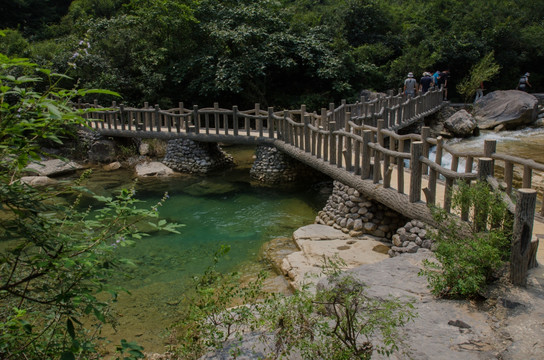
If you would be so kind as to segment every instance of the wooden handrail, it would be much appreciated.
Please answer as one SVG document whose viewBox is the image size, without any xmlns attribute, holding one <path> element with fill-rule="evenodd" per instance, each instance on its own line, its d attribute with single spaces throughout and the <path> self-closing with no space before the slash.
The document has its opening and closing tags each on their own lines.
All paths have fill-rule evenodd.
<svg viewBox="0 0 544 360">
<path fill-rule="evenodd" d="M 212 107 L 199 108 L 195 104 L 192 109 L 186 109 L 181 101 L 176 108 L 165 110 L 145 104 L 144 108 L 118 107 L 115 103 L 112 108 L 99 108 L 97 104 L 76 104 L 79 109 L 96 108 L 100 110 L 86 115 L 90 126 L 109 135 L 170 138 L 185 137 L 202 141 L 226 142 L 249 141 L 256 143 L 272 140 L 283 142 L 339 169 L 389 188 L 392 171 L 397 168 L 397 192 L 410 197 L 410 201 L 419 203 L 421 190 L 426 194 L 428 203 L 434 203 L 436 195 L 436 182 L 440 177 L 444 178 L 447 190 L 452 187 L 455 180 L 470 182 L 478 179 L 478 174 L 472 170 L 474 161 L 483 157 L 504 162 L 504 178 L 507 194 L 513 192 L 514 166 L 523 167 L 522 187 L 530 187 L 533 170 L 544 172 L 544 164 L 496 152 L 494 143 L 486 143 L 482 151 L 458 152 L 440 140 L 430 137 L 424 128 L 421 135 L 415 134 L 399 135 L 394 130 L 418 120 L 443 107 L 442 91 L 432 90 L 424 95 L 408 98 L 401 94 L 379 97 L 368 102 L 362 98 L 354 104 L 348 104 L 344 101 L 337 107 L 330 103 L 328 108 L 321 108 L 320 113 L 307 111 L 303 104 L 299 109 L 278 111 L 261 109 L 259 103 L 252 109 L 241 111 L 235 106 L 231 109 L 220 108 L 218 102 Z M 411 171 L 411 182 L 409 194 L 404 193 L 404 175 L 408 160 Z M 449 170 L 441 164 L 443 151 L 450 153 L 452 157 L 452 165 Z M 429 157 L 429 148 L 433 145 L 438 146 L 440 155 L 433 162 Z M 457 168 L 461 158 L 466 160 L 465 172 L 459 172 Z M 428 186 L 423 190 L 421 177 L 428 177 Z M 446 195 L 443 206 L 448 211 L 450 200 Z M 405 148 L 416 143 L 417 147 L 406 153 Z M 493 163 L 489 169 L 493 177 Z M 541 212 L 544 216 L 544 205 Z"/>
</svg>

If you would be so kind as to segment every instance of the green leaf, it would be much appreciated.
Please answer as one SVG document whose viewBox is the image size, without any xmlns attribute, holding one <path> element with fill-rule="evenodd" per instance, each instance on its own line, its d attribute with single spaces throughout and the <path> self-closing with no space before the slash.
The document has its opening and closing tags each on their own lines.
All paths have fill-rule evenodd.
<svg viewBox="0 0 544 360">
<path fill-rule="evenodd" d="M 121 97 L 122 96 L 118 93 L 113 91 L 101 89 L 89 89 L 85 90 L 82 90 L 78 91 L 78 95 L 97 94 L 112 95 L 117 97 Z"/>
<path fill-rule="evenodd" d="M 50 114 L 54 115 L 57 118 L 61 118 L 62 116 L 60 111 L 58 107 L 55 105 L 51 103 L 46 103 L 45 105 L 47 108 Z"/>
<path fill-rule="evenodd" d="M 99 310 L 97 308 L 93 308 L 93 312 L 95 316 L 99 321 L 104 322 L 105 322 L 105 318 L 103 313 Z"/>
<path fill-rule="evenodd" d="M 71 320 L 69 319 L 67 319 L 67 329 L 68 333 L 72 339 L 75 339 L 75 331 L 74 326 Z"/>
</svg>

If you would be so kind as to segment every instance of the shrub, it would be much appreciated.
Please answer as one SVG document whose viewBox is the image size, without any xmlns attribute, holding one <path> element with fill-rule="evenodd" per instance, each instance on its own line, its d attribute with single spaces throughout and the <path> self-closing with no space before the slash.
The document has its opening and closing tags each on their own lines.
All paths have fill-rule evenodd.
<svg viewBox="0 0 544 360">
<path fill-rule="evenodd" d="M 505 204 L 497 193 L 493 192 L 484 181 L 469 187 L 464 183 L 458 183 L 452 197 L 452 201 L 454 209 L 465 210 L 472 209 L 473 219 L 466 231 L 462 231 L 458 221 L 452 220 L 442 209 L 432 208 L 434 220 L 438 225 L 437 231 L 431 234 L 437 245 L 435 253 L 436 261 L 425 260 L 424 268 L 419 274 L 427 277 L 432 293 L 437 296 L 469 298 L 475 297 L 481 293 L 489 282 L 493 280 L 509 258 L 511 227 L 512 223 Z"/>
<path fill-rule="evenodd" d="M 405 304 L 396 299 L 379 299 L 368 296 L 363 283 L 347 273 L 342 273 L 334 262 L 329 261 L 324 269 L 330 285 L 313 291 L 306 287 L 290 296 L 264 293 L 262 286 L 263 276 L 246 286 L 240 286 L 234 277 L 208 270 L 198 281 L 196 288 L 198 295 L 189 302 L 188 316 L 177 327 L 179 345 L 175 347 L 175 352 L 184 358 L 195 358 L 211 351 L 222 348 L 228 342 L 228 349 L 233 359 L 242 354 L 241 346 L 245 333 L 261 333 L 260 340 L 266 347 L 266 359 L 283 358 L 293 353 L 299 354 L 305 359 L 369 359 L 374 351 L 387 356 L 399 350 L 403 340 L 399 329 L 414 318 L 413 306 L 409 303 Z M 233 302 L 244 305 L 231 308 Z"/>
</svg>

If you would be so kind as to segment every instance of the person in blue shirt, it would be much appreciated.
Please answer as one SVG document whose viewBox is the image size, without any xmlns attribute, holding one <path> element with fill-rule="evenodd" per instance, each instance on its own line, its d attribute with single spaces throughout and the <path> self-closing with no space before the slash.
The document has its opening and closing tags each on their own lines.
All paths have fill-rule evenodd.
<svg viewBox="0 0 544 360">
<path fill-rule="evenodd" d="M 436 87 L 437 85 L 438 87 L 438 80 L 440 76 L 440 71 L 437 70 L 432 76 L 433 77 L 433 81 Z"/>
</svg>

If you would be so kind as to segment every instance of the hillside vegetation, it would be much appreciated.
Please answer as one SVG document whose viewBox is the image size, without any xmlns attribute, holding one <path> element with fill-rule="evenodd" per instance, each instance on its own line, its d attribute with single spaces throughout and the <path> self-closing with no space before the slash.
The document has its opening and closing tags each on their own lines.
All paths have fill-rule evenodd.
<svg viewBox="0 0 544 360">
<path fill-rule="evenodd" d="M 531 71 L 532 91 L 543 91 L 544 75 L 537 72 L 544 55 L 544 2 L 531 0 L 279 0 L 29 0 L 25 1 L 7 0 L 0 6 L 0 23 L 11 29 L 0 41 L 0 52 L 12 56 L 28 57 L 72 77 L 71 82 L 87 88 L 104 88 L 119 92 L 128 105 L 142 105 L 144 101 L 164 107 L 176 105 L 180 101 L 207 106 L 218 100 L 223 107 L 236 104 L 243 108 L 259 101 L 263 106 L 296 107 L 303 103 L 316 110 L 342 98 L 354 101 L 362 89 L 383 90 L 400 87 L 409 70 L 419 78 L 423 71 L 450 70 L 449 97 L 458 98 L 454 88 L 486 54 L 493 52 L 501 70 L 491 83 L 485 85 L 487 90 L 515 88 L 520 75 Z"/>
</svg>

